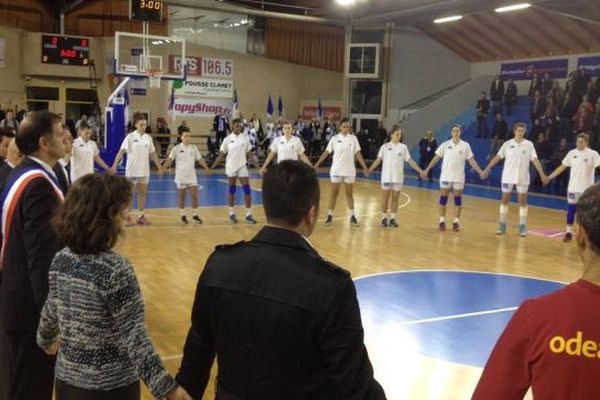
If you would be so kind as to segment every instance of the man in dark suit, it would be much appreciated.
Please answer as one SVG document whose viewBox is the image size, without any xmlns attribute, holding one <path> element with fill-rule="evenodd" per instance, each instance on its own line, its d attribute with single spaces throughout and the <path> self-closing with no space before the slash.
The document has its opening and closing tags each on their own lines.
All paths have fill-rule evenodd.
<svg viewBox="0 0 600 400">
<path fill-rule="evenodd" d="M 268 224 L 250 241 L 228 246 L 219 246 L 209 259 L 199 281 L 192 313 L 192 325 L 187 338 L 181 368 L 176 378 L 194 399 L 201 399 L 209 378 L 210 370 L 216 355 L 218 359 L 218 378 L 217 399 L 280 399 L 311 400 L 316 399 L 385 400 L 384 391 L 373 377 L 373 371 L 363 340 L 363 331 L 354 284 L 348 272 L 323 259 L 307 240 L 317 224 L 320 191 L 318 179 L 313 169 L 299 161 L 287 160 L 270 167 L 263 180 L 263 202 Z"/>
<path fill-rule="evenodd" d="M 510 116 L 512 115 L 512 109 L 517 102 L 517 87 L 515 83 L 514 83 L 512 79 L 509 79 L 509 80 L 506 87 L 505 96 L 505 104 L 507 108 L 507 115 Z"/>
<path fill-rule="evenodd" d="M 0 317 L 2 333 L 0 340 L 3 358 L 0 364 L 8 369 L 8 399 L 13 400 L 51 400 L 54 375 L 54 357 L 44 353 L 36 344 L 36 333 L 41 310 L 48 294 L 48 272 L 50 264 L 59 246 L 56 234 L 50 225 L 55 208 L 64 199 L 52 168 L 64 154 L 63 129 L 58 115 L 45 111 L 30 112 L 21 125 L 15 142 L 25 157 L 9 176 L 2 198 L 4 204 L 14 208 L 14 212 L 7 215 L 2 230 L 4 243 L 0 263 L 2 278 L 0 285 Z M 6 196 L 10 189 L 14 188 L 15 196 Z"/>
<path fill-rule="evenodd" d="M 71 185 L 70 172 L 70 156 L 72 152 L 73 146 L 73 141 L 72 137 L 68 128 L 64 128 L 63 142 L 65 149 L 65 156 L 60 159 L 54 166 L 53 169 L 56 175 L 59 182 L 61 188 L 65 197 Z"/>
<path fill-rule="evenodd" d="M 497 75 L 491 85 L 490 92 L 490 96 L 493 104 L 492 109 L 492 113 L 496 114 L 497 113 L 502 111 L 502 103 L 505 91 L 504 83 L 500 76 L 501 75 Z"/>
<path fill-rule="evenodd" d="M 219 115 L 215 116 L 213 123 L 213 129 L 216 133 L 217 140 L 219 144 L 219 146 L 227 135 L 230 130 L 229 120 L 227 116 L 223 110 Z"/>
<path fill-rule="evenodd" d="M 490 108 L 490 103 L 485 92 L 482 92 L 481 98 L 478 101 L 476 107 L 477 112 L 477 116 L 478 132 L 476 137 L 481 137 L 485 138 L 489 135 L 489 130 L 487 124 L 488 115 Z"/>
<path fill-rule="evenodd" d="M 14 137 L 10 142 L 8 147 L 7 154 L 5 161 L 0 168 L 0 193 L 2 193 L 8 177 L 11 171 L 21 162 L 22 156 L 17 146 Z"/>
<path fill-rule="evenodd" d="M 532 123 L 537 119 L 541 119 L 545 113 L 546 109 L 546 103 L 544 99 L 541 95 L 541 91 L 536 91 L 534 97 L 531 101 L 530 112 L 530 119 Z"/>
<path fill-rule="evenodd" d="M 3 165 L 7 156 L 8 149 L 10 142 L 14 139 L 15 135 L 14 131 L 8 128 L 0 128 L 0 166 Z"/>
</svg>

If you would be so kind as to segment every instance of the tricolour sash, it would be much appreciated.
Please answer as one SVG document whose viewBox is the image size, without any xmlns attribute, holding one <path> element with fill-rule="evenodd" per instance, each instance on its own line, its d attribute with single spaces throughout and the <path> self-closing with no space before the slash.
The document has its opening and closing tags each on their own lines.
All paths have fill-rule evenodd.
<svg viewBox="0 0 600 400">
<path fill-rule="evenodd" d="M 0 201 L 2 205 L 2 211 L 1 226 L 3 242 L 0 252 L 0 270 L 2 270 L 4 262 L 4 258 L 8 241 L 14 213 L 25 190 L 30 182 L 36 179 L 47 179 L 51 184 L 59 202 L 64 202 L 64 196 L 55 178 L 50 176 L 45 170 L 40 167 L 34 166 L 29 168 L 24 168 L 13 174 L 7 183 L 1 196 Z"/>
</svg>

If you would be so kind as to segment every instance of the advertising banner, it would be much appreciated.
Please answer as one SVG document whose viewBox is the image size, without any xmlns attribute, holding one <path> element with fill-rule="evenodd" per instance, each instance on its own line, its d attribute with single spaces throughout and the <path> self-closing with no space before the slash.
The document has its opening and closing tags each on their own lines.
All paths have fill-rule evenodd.
<svg viewBox="0 0 600 400">
<path fill-rule="evenodd" d="M 520 62 L 502 63 L 500 73 L 505 80 L 511 78 L 516 81 L 521 80 L 531 80 L 534 73 L 537 72 L 540 79 L 547 73 L 549 73 L 551 78 L 556 79 L 560 79 L 567 78 L 568 74 L 568 59 L 554 59 L 552 60 L 534 61 Z"/>
<path fill-rule="evenodd" d="M 189 78 L 185 81 L 174 81 L 175 96 L 182 96 L 205 97 L 214 98 L 226 98 L 230 99 L 233 98 L 233 91 L 234 89 L 232 80 L 223 80 L 204 78 Z"/>
<path fill-rule="evenodd" d="M 219 114 L 223 111 L 226 113 L 230 113 L 232 109 L 232 103 L 231 99 L 207 99 L 175 97 L 174 101 L 170 101 L 168 107 L 170 112 L 174 111 L 175 116 L 186 117 L 207 117 L 214 118 L 214 116 Z"/>
</svg>

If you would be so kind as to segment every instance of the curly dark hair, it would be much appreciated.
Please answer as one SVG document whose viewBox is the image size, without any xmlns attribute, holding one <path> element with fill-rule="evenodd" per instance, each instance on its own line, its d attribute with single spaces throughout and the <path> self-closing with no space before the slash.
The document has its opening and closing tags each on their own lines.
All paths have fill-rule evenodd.
<svg viewBox="0 0 600 400">
<path fill-rule="evenodd" d="M 109 250 L 114 247 L 123 231 L 122 215 L 131 202 L 133 195 L 133 185 L 122 177 L 106 175 L 88 174 L 77 180 L 70 189 L 54 220 L 54 224 L 61 242 L 75 253 L 80 254 L 95 254 Z"/>
</svg>

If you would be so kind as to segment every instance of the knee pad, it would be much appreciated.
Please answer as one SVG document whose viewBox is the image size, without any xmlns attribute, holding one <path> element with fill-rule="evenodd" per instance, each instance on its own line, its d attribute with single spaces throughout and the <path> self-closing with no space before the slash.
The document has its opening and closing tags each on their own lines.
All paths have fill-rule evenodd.
<svg viewBox="0 0 600 400">
<path fill-rule="evenodd" d="M 234 193 L 235 195 L 236 189 L 236 185 L 229 185 L 229 194 L 233 195 Z"/>
<path fill-rule="evenodd" d="M 246 184 L 242 186 L 243 191 L 245 195 L 250 195 L 251 193 L 251 189 L 249 184 Z"/>
<path fill-rule="evenodd" d="M 461 206 L 462 204 L 462 196 L 454 196 L 454 202 L 455 206 Z"/>
<path fill-rule="evenodd" d="M 440 196 L 439 203 L 440 205 L 445 206 L 446 206 L 448 200 L 448 196 Z"/>
</svg>

